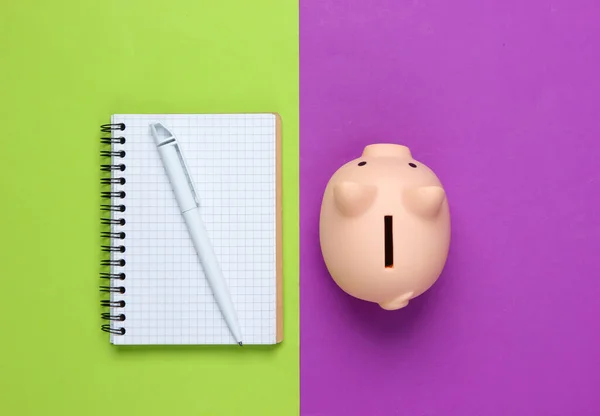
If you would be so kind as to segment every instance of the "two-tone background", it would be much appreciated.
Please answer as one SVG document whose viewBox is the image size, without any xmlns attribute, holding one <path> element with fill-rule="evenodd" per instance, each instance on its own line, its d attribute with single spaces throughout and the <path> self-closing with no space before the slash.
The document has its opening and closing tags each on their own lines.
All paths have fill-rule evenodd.
<svg viewBox="0 0 600 416">
<path fill-rule="evenodd" d="M 592 416 L 600 414 L 600 264 L 598 257 L 600 185 L 600 3 L 593 0 L 453 0 L 337 0 L 173 1 L 131 0 L 94 2 L 58 1 L 9 1 L 0 5 L 1 236 L 0 255 L 0 415 L 72 414 L 171 415 L 407 415 L 416 416 L 481 415 Z M 285 343 L 275 348 L 148 347 L 123 351 L 110 346 L 98 328 L 96 271 L 98 256 L 97 127 L 117 112 L 229 112 L 278 111 L 284 120 Z M 389 312 L 349 298 L 335 286 L 325 270 L 318 244 L 318 218 L 321 195 L 329 176 L 343 163 L 359 155 L 364 145 L 380 141 L 403 143 L 437 172 L 447 189 L 453 217 L 453 241 L 446 271 L 432 290 L 401 311 Z"/>
</svg>

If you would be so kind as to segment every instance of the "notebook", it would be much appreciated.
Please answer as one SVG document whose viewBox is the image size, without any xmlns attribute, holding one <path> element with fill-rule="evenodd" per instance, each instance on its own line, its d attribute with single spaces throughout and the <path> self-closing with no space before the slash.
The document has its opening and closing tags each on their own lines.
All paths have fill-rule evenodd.
<svg viewBox="0 0 600 416">
<path fill-rule="evenodd" d="M 177 137 L 200 200 L 200 212 L 235 306 L 245 345 L 279 343 L 283 340 L 281 197 L 281 118 L 276 114 L 113 114 L 109 123 L 102 125 L 101 174 L 102 254 L 100 278 L 102 331 L 108 332 L 112 345 L 168 344 L 237 344 L 226 323 L 214 298 L 191 239 L 149 127 L 151 123 L 161 123 Z"/>
</svg>

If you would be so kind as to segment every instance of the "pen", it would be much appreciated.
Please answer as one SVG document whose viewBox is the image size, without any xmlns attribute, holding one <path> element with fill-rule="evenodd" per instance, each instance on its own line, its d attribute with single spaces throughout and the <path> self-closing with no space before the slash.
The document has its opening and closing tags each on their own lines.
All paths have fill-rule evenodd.
<svg viewBox="0 0 600 416">
<path fill-rule="evenodd" d="M 242 346 L 241 332 L 232 300 L 221 269 L 209 238 L 208 234 L 201 217 L 199 199 L 194 185 L 177 139 L 167 128 L 160 123 L 150 124 L 150 129 L 179 206 L 204 271 L 214 296 L 228 326 L 238 344 Z"/>
</svg>

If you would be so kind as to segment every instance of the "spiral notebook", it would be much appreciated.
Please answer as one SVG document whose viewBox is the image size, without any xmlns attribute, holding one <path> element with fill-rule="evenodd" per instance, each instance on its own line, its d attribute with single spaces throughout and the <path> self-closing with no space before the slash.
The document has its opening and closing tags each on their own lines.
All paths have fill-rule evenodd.
<svg viewBox="0 0 600 416">
<path fill-rule="evenodd" d="M 277 114 L 114 114 L 108 124 L 102 125 L 101 178 L 102 214 L 101 306 L 102 330 L 110 334 L 110 343 L 120 345 L 159 344 L 228 344 L 237 345 L 214 299 L 191 240 L 149 128 L 150 123 L 159 122 L 168 127 L 178 139 L 200 199 L 200 211 L 232 297 L 243 334 L 244 344 L 276 344 L 283 339 L 281 208 L 281 120 Z"/>
</svg>

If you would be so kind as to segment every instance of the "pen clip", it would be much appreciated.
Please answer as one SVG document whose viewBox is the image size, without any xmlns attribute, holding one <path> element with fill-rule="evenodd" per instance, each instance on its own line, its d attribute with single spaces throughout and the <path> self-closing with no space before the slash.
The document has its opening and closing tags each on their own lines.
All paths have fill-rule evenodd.
<svg viewBox="0 0 600 416">
<path fill-rule="evenodd" d="M 192 179 L 189 172 L 189 168 L 181 151 L 179 143 L 174 134 L 161 123 L 158 122 L 150 124 L 150 130 L 153 137 L 158 148 L 168 145 L 173 147 L 177 155 L 187 182 L 188 186 L 196 207 L 200 207 L 199 198 Z"/>
<path fill-rule="evenodd" d="M 157 146 L 157 147 L 161 147 L 172 142 L 176 142 L 176 139 L 172 132 L 161 123 L 158 122 L 150 124 L 150 130 L 153 137 Z"/>
<path fill-rule="evenodd" d="M 189 172 L 189 169 L 186 162 L 180 149 L 179 143 L 174 139 L 173 145 L 181 164 L 182 164 L 185 176 L 193 198 L 196 205 L 196 207 L 200 207 L 200 203 L 194 184 Z"/>
</svg>

